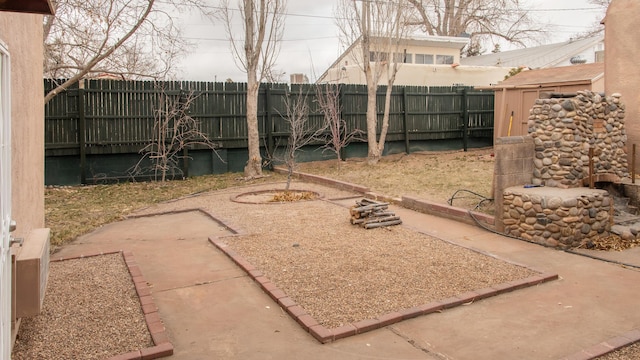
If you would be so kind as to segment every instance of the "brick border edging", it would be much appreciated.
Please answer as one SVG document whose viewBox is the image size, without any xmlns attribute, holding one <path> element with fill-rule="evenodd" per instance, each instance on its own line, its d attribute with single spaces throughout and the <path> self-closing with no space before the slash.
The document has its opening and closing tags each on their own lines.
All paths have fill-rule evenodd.
<svg viewBox="0 0 640 360">
<path fill-rule="evenodd" d="M 226 229 L 233 234 L 240 234 L 245 233 L 241 229 L 234 224 L 230 222 L 223 219 L 220 219 L 211 213 L 207 210 L 202 208 L 183 208 L 185 209 L 180 209 L 165 211 L 154 212 L 139 214 L 133 214 L 129 215 L 124 219 L 137 219 L 156 216 L 169 215 L 180 214 L 192 212 L 198 212 L 210 218 L 210 219 Z"/>
<path fill-rule="evenodd" d="M 60 262 L 70 260 L 106 255 L 121 254 L 128 270 L 135 288 L 148 330 L 151 336 L 154 346 L 140 349 L 108 358 L 108 360 L 148 360 L 160 358 L 173 355 L 174 348 L 168 337 L 167 333 L 151 294 L 150 289 L 131 251 L 126 251 L 122 250 L 118 251 L 105 252 L 53 259 L 49 260 L 52 262 Z"/>
<path fill-rule="evenodd" d="M 635 329 L 621 335 L 614 337 L 573 354 L 562 358 L 559 360 L 591 360 L 615 351 L 619 349 L 640 341 L 640 329 Z"/>
<path fill-rule="evenodd" d="M 384 201 L 399 205 L 405 208 L 462 222 L 475 226 L 477 221 L 493 226 L 495 225 L 495 217 L 483 213 L 471 211 L 471 214 L 465 209 L 421 199 L 416 197 L 403 195 L 401 198 L 395 198 L 373 192 L 367 187 L 329 178 L 323 176 L 299 172 L 294 172 L 293 175 L 300 179 L 345 190 L 357 192 L 368 198 L 379 201 Z M 286 173 L 285 169 L 278 167 L 274 167 L 273 172 Z"/>
<path fill-rule="evenodd" d="M 274 284 L 258 269 L 230 247 L 219 238 L 209 237 L 209 241 L 226 255 L 247 273 L 263 290 L 267 294 L 283 308 L 304 330 L 309 332 L 315 339 L 324 344 L 329 342 L 381 328 L 408 319 L 440 311 L 512 291 L 559 279 L 557 274 L 544 273 L 526 278 L 495 285 L 487 288 L 471 291 L 439 301 L 435 301 L 427 304 L 382 315 L 374 319 L 367 319 L 352 323 L 336 328 L 327 328 L 320 324 L 282 290 Z"/>
<path fill-rule="evenodd" d="M 358 185 L 338 180 L 332 179 L 327 177 L 294 171 L 292 175 L 300 179 L 305 180 L 320 184 L 327 185 L 360 193 L 365 193 L 371 190 L 367 187 Z M 286 169 L 279 167 L 274 167 L 273 171 L 277 173 L 284 174 L 289 173 Z"/>
</svg>

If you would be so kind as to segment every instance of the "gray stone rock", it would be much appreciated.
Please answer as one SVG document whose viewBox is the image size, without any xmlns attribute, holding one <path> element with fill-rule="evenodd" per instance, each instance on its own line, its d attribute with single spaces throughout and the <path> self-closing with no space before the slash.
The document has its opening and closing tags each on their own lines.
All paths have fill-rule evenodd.
<svg viewBox="0 0 640 360">
<path fill-rule="evenodd" d="M 555 209 L 559 208 L 562 204 L 563 201 L 562 198 L 558 197 L 551 197 L 547 199 L 546 203 L 546 207 L 550 209 Z"/>
<path fill-rule="evenodd" d="M 581 227 L 581 233 L 587 235 L 585 234 L 589 234 L 591 231 L 591 226 L 590 226 L 587 224 L 583 224 Z"/>
</svg>

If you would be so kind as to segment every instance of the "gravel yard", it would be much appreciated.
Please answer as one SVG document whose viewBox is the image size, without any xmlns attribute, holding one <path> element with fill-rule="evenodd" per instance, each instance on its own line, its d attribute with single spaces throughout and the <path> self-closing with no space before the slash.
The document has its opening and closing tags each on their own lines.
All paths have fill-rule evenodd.
<svg viewBox="0 0 640 360">
<path fill-rule="evenodd" d="M 599 360 L 636 360 L 640 358 L 640 343 L 635 343 L 628 346 L 617 350 L 613 352 L 597 358 Z"/>
<path fill-rule="evenodd" d="M 223 240 L 259 269 L 325 327 L 336 327 L 438 300 L 442 300 L 461 293 L 535 275 L 534 271 L 487 256 L 399 226 L 366 230 L 348 223 L 348 209 L 323 201 L 311 201 L 277 205 L 243 205 L 246 224 L 263 224 L 259 231 L 250 231 L 251 235 L 230 237 Z"/>
<path fill-rule="evenodd" d="M 146 324 L 134 286 L 121 254 L 105 255 L 50 263 L 50 271 L 47 290 L 42 311 L 38 316 L 23 319 L 12 355 L 13 360 L 103 359 L 153 345 Z"/>
</svg>

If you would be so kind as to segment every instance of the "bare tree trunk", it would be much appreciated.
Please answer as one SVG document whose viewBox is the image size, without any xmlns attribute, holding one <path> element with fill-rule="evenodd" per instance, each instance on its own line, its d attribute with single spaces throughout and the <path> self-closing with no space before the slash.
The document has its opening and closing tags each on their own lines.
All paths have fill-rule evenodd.
<svg viewBox="0 0 640 360">
<path fill-rule="evenodd" d="M 367 90 L 368 95 L 367 100 L 367 132 L 368 152 L 367 163 L 370 165 L 376 165 L 382 154 L 377 139 L 377 84 L 372 81 L 368 81 Z"/>
<path fill-rule="evenodd" d="M 377 163 L 381 156 L 377 140 L 377 99 L 378 75 L 373 73 L 375 71 L 371 67 L 370 61 L 371 39 L 371 11 L 369 2 L 363 2 L 362 7 L 362 41 L 363 68 L 367 83 L 367 132 L 368 152 L 367 163 L 373 165 Z"/>
<path fill-rule="evenodd" d="M 367 160 L 368 164 L 373 165 L 379 161 L 383 153 L 389 118 L 390 92 L 394 82 L 399 62 L 404 60 L 399 58 L 399 45 L 407 31 L 404 18 L 406 9 L 403 0 L 385 2 L 361 1 L 361 13 L 356 2 L 349 0 L 342 0 L 341 6 L 344 12 L 339 18 L 343 19 L 339 25 L 341 31 L 346 37 L 353 39 L 350 45 L 359 41 L 361 49 L 361 59 L 357 60 L 365 75 L 367 86 L 367 135 L 368 153 Z M 388 87 L 385 100 L 385 108 L 380 131 L 380 136 L 378 137 L 377 91 L 379 81 L 386 70 Z M 392 69 L 389 64 L 393 64 Z"/>
<path fill-rule="evenodd" d="M 256 79 L 255 72 L 248 71 L 247 105 L 247 120 L 248 142 L 248 152 L 249 158 L 244 169 L 244 176 L 250 178 L 257 177 L 262 175 L 262 161 L 260 151 L 259 134 L 257 112 L 258 96 L 259 84 Z"/>
<path fill-rule="evenodd" d="M 395 79 L 395 73 L 392 78 L 394 79 L 389 81 L 390 85 L 388 85 L 386 91 L 385 95 L 385 99 L 383 119 L 382 123 L 380 136 L 378 142 L 378 153 L 381 155 L 384 149 L 384 145 L 385 143 L 389 125 L 389 116 L 390 108 L 391 96 L 393 85 L 392 85 Z"/>
<path fill-rule="evenodd" d="M 243 0 L 239 2 L 238 8 L 242 21 L 242 27 L 244 34 L 243 41 L 236 41 L 236 37 L 239 32 L 234 29 L 233 12 L 229 5 L 229 0 L 222 0 L 219 10 L 219 17 L 224 22 L 232 51 L 239 67 L 247 73 L 247 106 L 246 110 L 248 146 L 248 160 L 244 170 L 245 177 L 252 178 L 262 176 L 262 160 L 260 152 L 260 143 L 257 114 L 258 94 L 261 81 L 269 74 L 275 74 L 275 60 L 279 51 L 279 43 L 282 38 L 284 26 L 284 16 L 286 5 L 286 0 Z M 242 43 L 243 47 L 238 46 Z"/>
</svg>

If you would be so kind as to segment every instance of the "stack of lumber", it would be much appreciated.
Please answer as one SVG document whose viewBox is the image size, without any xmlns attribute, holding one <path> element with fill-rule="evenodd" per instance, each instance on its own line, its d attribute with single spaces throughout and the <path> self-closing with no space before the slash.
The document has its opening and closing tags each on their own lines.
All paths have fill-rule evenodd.
<svg viewBox="0 0 640 360">
<path fill-rule="evenodd" d="M 396 216 L 394 212 L 388 211 L 389 203 L 380 203 L 367 199 L 356 201 L 356 204 L 350 208 L 351 224 L 355 225 L 357 224 L 367 229 L 396 225 L 398 225 L 402 223 L 399 216 Z"/>
</svg>

